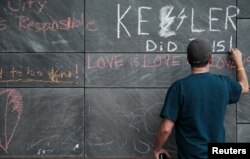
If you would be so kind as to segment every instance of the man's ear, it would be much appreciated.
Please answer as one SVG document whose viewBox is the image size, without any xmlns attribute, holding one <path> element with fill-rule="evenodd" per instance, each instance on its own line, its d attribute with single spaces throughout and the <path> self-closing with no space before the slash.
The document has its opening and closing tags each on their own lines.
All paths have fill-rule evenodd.
<svg viewBox="0 0 250 159">
<path fill-rule="evenodd" d="M 190 64 L 188 56 L 187 55 L 187 60 L 188 64 Z"/>
<path fill-rule="evenodd" d="M 212 52 L 209 57 L 209 62 L 208 60 L 209 64 L 212 64 L 213 61 L 213 57 Z"/>
</svg>

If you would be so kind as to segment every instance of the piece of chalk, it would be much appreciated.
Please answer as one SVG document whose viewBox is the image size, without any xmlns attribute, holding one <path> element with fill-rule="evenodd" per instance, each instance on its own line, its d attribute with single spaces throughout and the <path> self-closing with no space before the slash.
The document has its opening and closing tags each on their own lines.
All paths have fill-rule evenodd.
<svg viewBox="0 0 250 159">
<path fill-rule="evenodd" d="M 159 155 L 159 159 L 169 159 L 166 153 L 162 153 L 160 154 Z"/>
</svg>

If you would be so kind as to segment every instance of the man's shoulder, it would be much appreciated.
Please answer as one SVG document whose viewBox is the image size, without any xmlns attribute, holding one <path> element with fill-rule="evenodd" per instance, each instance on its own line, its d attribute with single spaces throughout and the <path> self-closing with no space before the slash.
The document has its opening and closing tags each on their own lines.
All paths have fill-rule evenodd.
<svg viewBox="0 0 250 159">
<path fill-rule="evenodd" d="M 180 86 L 184 84 L 184 85 L 189 83 L 192 82 L 199 80 L 201 79 L 199 78 L 203 78 L 200 80 L 205 80 L 205 79 L 209 81 L 211 80 L 212 81 L 218 81 L 216 82 L 223 81 L 233 81 L 233 79 L 229 77 L 230 76 L 216 74 L 212 73 L 208 73 L 206 77 L 204 79 L 204 76 L 199 76 L 201 77 L 189 75 L 180 79 L 176 80 L 172 85 L 172 87 Z"/>
<path fill-rule="evenodd" d="M 181 83 L 183 79 L 179 79 L 175 81 L 170 85 L 170 86 L 168 90 L 169 91 L 174 89 L 178 89 L 180 87 L 180 83 Z"/>
<path fill-rule="evenodd" d="M 214 74 L 211 73 L 211 76 L 216 79 L 217 77 L 217 79 L 226 80 L 233 80 L 228 76 L 224 75 Z"/>
<path fill-rule="evenodd" d="M 184 83 L 188 83 L 189 79 L 189 76 L 187 76 L 182 78 L 181 78 L 177 80 L 171 84 L 170 89 L 176 89 L 180 88 L 184 85 L 186 84 Z"/>
</svg>

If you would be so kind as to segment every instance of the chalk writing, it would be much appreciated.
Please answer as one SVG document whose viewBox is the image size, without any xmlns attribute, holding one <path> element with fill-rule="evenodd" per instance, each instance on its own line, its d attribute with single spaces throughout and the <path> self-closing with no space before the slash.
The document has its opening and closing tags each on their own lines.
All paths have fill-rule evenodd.
<svg viewBox="0 0 250 159">
<path fill-rule="evenodd" d="M 113 139 L 112 141 L 110 141 L 103 143 L 90 143 L 87 145 L 96 146 L 102 146 L 109 145 L 114 143 Z"/>
<path fill-rule="evenodd" d="M 172 36 L 176 35 L 176 31 L 178 31 L 183 23 L 184 20 L 188 20 L 188 16 L 185 14 L 186 8 L 183 8 L 177 17 L 172 15 L 173 9 L 174 11 L 174 6 L 170 5 L 169 5 L 162 7 L 160 11 L 160 20 L 161 22 L 159 26 L 160 28 L 159 35 L 166 38 Z M 240 10 L 235 6 L 228 6 L 226 9 L 225 14 L 225 18 L 221 19 L 221 20 L 225 20 L 224 29 L 227 30 L 230 23 L 234 30 L 236 30 L 236 28 L 235 23 L 233 19 L 234 18 L 239 14 Z M 117 7 L 117 19 L 118 17 L 117 24 L 117 38 L 120 39 L 121 25 L 129 37 L 131 37 L 131 34 L 126 26 L 122 21 L 129 12 L 131 10 L 132 6 L 130 5 L 122 15 L 121 14 L 120 4 L 118 4 Z M 209 20 L 209 30 L 206 31 L 215 32 L 222 31 L 217 29 L 213 29 L 212 24 L 213 26 L 213 22 L 217 21 L 220 19 L 212 17 L 212 13 L 216 11 L 221 11 L 224 9 L 220 8 L 211 7 L 208 11 L 209 15 L 208 22 Z M 191 26 L 190 28 L 191 32 L 204 32 L 206 28 L 202 29 L 198 29 L 194 27 L 194 22 L 195 12 L 194 8 L 191 8 L 191 19 L 190 17 L 191 22 Z M 173 25 L 176 19 L 180 22 L 178 24 L 176 28 L 177 29 L 171 29 L 172 23 Z M 140 24 L 141 26 L 140 20 L 141 22 L 141 12 L 138 12 L 138 22 L 139 20 L 138 25 Z M 230 10 L 234 10 L 233 14 L 230 14 Z M 143 8 L 147 8 L 150 9 L 152 8 L 143 6 Z M 138 7 L 139 11 L 142 7 Z M 137 30 L 141 29 L 139 26 Z M 141 34 L 144 35 L 150 35 L 148 34 Z M 140 31 L 137 32 L 140 33 Z"/>
<path fill-rule="evenodd" d="M 117 7 L 118 8 L 117 11 L 117 37 L 119 40 L 120 36 L 120 26 L 122 26 L 126 32 L 129 37 L 131 37 L 131 36 L 125 25 L 123 24 L 122 20 L 129 11 L 131 8 L 131 6 L 128 7 L 126 11 L 125 11 L 123 15 L 121 15 L 121 10 L 120 12 L 121 8 L 120 10 L 120 4 L 118 4 Z"/>
<path fill-rule="evenodd" d="M 37 155 L 41 155 L 42 156 L 46 155 L 46 153 L 52 153 L 54 150 L 51 148 L 50 143 L 51 142 L 57 138 L 60 138 L 60 135 L 54 135 L 52 136 L 46 137 L 39 140 L 31 144 L 28 144 L 27 148 L 27 152 L 28 151 L 36 150 L 37 151 Z"/>
<path fill-rule="evenodd" d="M 90 55 L 88 55 L 87 58 L 87 67 L 88 69 L 99 68 L 118 68 L 123 66 L 124 65 L 123 62 L 122 56 L 118 55 L 112 56 L 101 56 L 92 63 L 90 60 L 91 60 Z"/>
<path fill-rule="evenodd" d="M 26 69 L 24 68 L 21 69 L 13 66 L 11 68 L 9 71 L 4 69 L 0 67 L 0 83 L 15 83 L 13 82 L 22 83 L 41 83 L 60 84 L 76 84 L 78 83 L 75 79 L 79 78 L 79 68 L 77 64 L 75 64 L 75 70 L 69 70 L 71 69 L 65 70 L 55 68 L 57 67 L 52 67 L 47 70 L 41 69 L 43 70 L 37 69 L 35 69 L 29 66 Z"/>
<path fill-rule="evenodd" d="M 0 108 L 2 113 L 3 111 L 4 113 L 4 120 L 3 122 L 2 120 L 0 125 L 3 126 L 3 132 L 0 133 L 4 135 L 4 137 L 2 138 L 0 138 L 0 148 L 7 153 L 8 153 L 8 149 L 11 142 L 14 136 L 15 132 L 20 120 L 23 110 L 23 104 L 22 97 L 20 93 L 14 89 L 9 89 L 5 90 L 0 90 L 0 97 L 3 99 L 1 100 L 6 102 L 5 107 L 4 105 Z M 5 96 L 7 98 L 4 100 Z M 11 119 L 15 117 L 15 121 L 14 119 Z"/>
<path fill-rule="evenodd" d="M 168 66 L 169 67 L 189 67 L 187 60 L 180 55 L 176 54 L 143 54 L 137 55 L 139 54 L 123 55 L 120 54 L 116 55 L 87 55 L 86 62 L 86 66 L 87 70 L 98 69 L 102 70 L 107 69 L 116 69 L 129 68 L 129 67 L 138 69 L 150 69 L 164 67 Z M 228 69 L 233 69 L 235 68 L 235 64 L 228 58 L 224 57 L 213 56 L 213 62 L 211 66 L 213 68 L 217 70 Z M 250 64 L 250 56 L 246 56 L 248 57 L 244 57 L 244 64 L 245 64 L 247 68 Z"/>
<path fill-rule="evenodd" d="M 40 148 L 37 153 L 37 155 L 41 155 L 42 157 L 48 152 L 52 153 L 53 152 L 55 151 L 51 149 L 44 149 Z"/>
<path fill-rule="evenodd" d="M 27 9 L 31 9 L 33 10 L 37 9 L 38 12 L 42 12 L 44 10 L 46 3 L 47 5 L 47 0 L 7 0 L 8 9 L 13 12 L 23 12 L 27 10 Z"/>
<path fill-rule="evenodd" d="M 41 71 L 36 71 L 32 70 L 29 66 L 27 69 L 27 76 L 36 77 L 36 76 L 41 77 L 45 74 Z M 14 78 L 14 77 L 13 76 L 13 78 Z"/>
<path fill-rule="evenodd" d="M 54 31 L 52 32 L 61 31 L 68 31 L 76 29 L 85 27 L 86 31 L 93 32 L 98 31 L 98 29 L 96 25 L 96 21 L 92 19 L 88 20 L 85 21 L 83 12 L 77 13 L 72 13 L 72 16 L 68 16 L 64 18 L 60 19 L 56 18 L 50 18 L 54 20 L 47 21 L 39 19 L 39 21 L 34 19 L 34 18 L 23 13 L 28 10 L 28 9 L 32 11 L 37 11 L 37 15 L 43 16 L 44 15 L 48 13 L 45 13 L 45 7 L 49 5 L 47 1 L 48 0 L 7 0 L 6 8 L 10 13 L 14 13 L 16 14 L 11 14 L 15 20 L 17 20 L 18 27 L 17 25 L 18 32 L 19 31 L 26 31 L 43 32 L 44 34 L 49 31 Z M 0 31 L 4 31 L 8 29 L 8 20 L 6 19 L 2 19 L 0 16 Z M 9 19 L 11 18 L 10 16 Z"/>
<path fill-rule="evenodd" d="M 36 146 L 37 146 L 41 143 L 43 142 L 47 142 L 52 139 L 55 138 L 57 138 L 61 136 L 59 135 L 52 135 L 54 136 L 46 137 L 44 138 L 39 140 L 34 143 L 30 144 L 28 144 L 27 149 L 27 151 L 30 150 Z"/>
<path fill-rule="evenodd" d="M 166 6 L 162 8 L 161 8 L 160 12 L 160 16 L 161 24 L 159 25 L 161 28 L 160 33 L 159 31 L 159 35 L 162 37 L 165 37 L 166 38 L 177 34 L 173 31 L 171 31 L 171 26 L 174 22 L 175 16 L 171 17 L 170 16 L 171 13 L 174 7 L 172 6 Z"/>
<path fill-rule="evenodd" d="M 21 31 L 27 30 L 28 31 L 43 32 L 44 34 L 49 31 L 54 31 L 54 32 L 62 30 L 67 31 L 82 27 L 84 26 L 84 21 L 83 17 L 84 17 L 83 13 L 81 13 L 78 18 L 74 15 L 72 16 L 74 17 L 68 17 L 64 19 L 57 20 L 49 22 L 33 21 L 30 17 L 21 15 L 19 16 L 17 16 L 18 22 L 18 30 Z M 94 20 L 90 20 L 85 22 L 86 31 L 93 32 L 98 31 L 98 29 L 96 25 L 96 21 Z M 8 28 L 7 21 L 8 20 L 0 19 L 0 31 L 4 31 Z"/>
<path fill-rule="evenodd" d="M 149 152 L 150 150 L 150 146 L 146 143 L 142 141 L 137 141 L 139 142 L 134 141 L 133 145 L 134 143 L 134 147 L 135 151 L 139 152 L 137 153 L 145 154 Z M 144 150 L 139 150 L 139 148 L 141 148 L 143 147 L 146 149 Z"/>
<path fill-rule="evenodd" d="M 53 31 L 64 30 L 68 31 L 73 29 L 83 27 L 84 25 L 84 16 L 82 12 L 79 17 L 80 18 L 76 18 L 74 14 L 73 17 L 68 17 L 64 19 L 54 21 L 50 22 L 36 22 L 30 19 L 29 17 L 25 16 L 18 16 L 18 21 L 19 19 L 18 25 L 19 23 L 18 27 L 19 31 L 27 30 L 30 31 L 43 32 L 44 34 L 48 31 Z M 95 21 L 93 20 L 86 22 L 86 30 L 89 31 L 93 32 L 98 30 L 96 26 L 95 25 Z"/>
<path fill-rule="evenodd" d="M 80 18 L 78 19 L 74 17 L 67 17 L 66 19 L 54 21 L 49 23 L 50 22 L 37 22 L 30 20 L 30 18 L 26 16 L 18 16 L 19 21 L 18 25 L 19 31 L 25 30 L 34 31 L 40 32 L 41 31 L 45 33 L 50 30 L 51 31 L 66 30 L 70 30 L 76 28 L 78 28 L 84 25 L 83 12 L 80 16 Z"/>
<path fill-rule="evenodd" d="M 132 122 L 129 124 L 134 126 L 130 128 L 134 128 L 137 131 L 139 136 L 144 136 L 146 137 L 146 135 L 141 135 L 146 133 L 155 136 L 153 137 L 154 139 L 157 134 L 157 132 L 160 121 L 157 117 L 161 108 L 164 103 L 161 102 L 146 106 L 141 106 L 137 109 L 132 112 L 133 116 L 130 118 L 132 118 Z M 149 153 L 152 148 L 152 138 L 148 137 L 142 141 L 139 139 L 134 140 L 134 147 L 135 151 L 141 154 L 144 154 Z M 169 149 L 174 153 L 176 153 L 177 147 L 174 145 L 172 145 L 173 146 Z M 172 143 L 171 142 L 167 145 L 171 145 Z"/>
<path fill-rule="evenodd" d="M 225 8 L 212 7 L 208 8 L 207 12 L 208 14 L 207 19 L 202 19 L 209 22 L 206 23 L 210 26 L 197 26 L 196 22 L 197 22 L 196 18 L 198 17 L 195 8 L 189 8 L 183 7 L 177 15 L 175 6 L 171 5 L 166 5 L 161 8 L 159 12 L 159 17 L 160 21 L 158 33 L 160 37 L 165 38 L 173 37 L 178 35 L 178 33 L 182 30 L 184 22 L 190 24 L 190 27 L 185 26 L 185 29 L 190 28 L 190 35 L 194 37 L 188 40 L 191 40 L 198 36 L 200 33 L 204 32 L 208 33 L 209 32 L 213 33 L 220 32 L 224 31 L 226 34 L 230 27 L 231 28 L 236 31 L 236 25 L 234 20 L 240 11 L 236 6 L 230 5 Z M 133 38 L 132 31 L 128 29 L 128 24 L 125 24 L 126 18 L 131 18 L 130 10 L 138 10 L 137 29 L 137 36 L 148 36 L 151 34 L 147 31 L 142 32 L 143 25 L 148 27 L 147 25 L 150 21 L 142 14 L 152 12 L 152 7 L 142 6 L 135 8 L 131 5 L 124 9 L 120 4 L 117 4 L 117 29 L 116 31 L 117 35 L 117 39 L 121 39 L 122 29 L 125 33 L 124 35 L 129 38 Z M 157 42 L 151 39 L 147 39 L 145 43 L 145 50 L 148 52 L 152 52 L 156 51 L 161 52 L 173 52 L 178 50 L 178 45 L 176 41 L 168 39 L 163 41 Z M 227 45 L 230 48 L 232 48 L 233 35 L 228 31 L 230 39 L 228 40 L 224 39 L 218 40 L 211 40 L 213 44 L 213 52 L 224 52 Z M 223 26 L 216 27 L 217 22 L 223 22 Z M 224 15 L 219 18 L 215 15 L 224 13 Z M 144 10 L 144 12 L 141 11 Z"/>
<path fill-rule="evenodd" d="M 162 52 L 166 51 L 169 52 L 174 52 L 178 50 L 178 46 L 176 41 L 169 41 L 161 42 L 163 41 L 157 42 L 156 42 L 152 40 L 147 40 L 146 43 L 146 51 L 151 52 L 157 51 Z M 211 41 L 212 47 L 213 52 L 225 52 L 226 50 L 226 46 L 229 46 L 229 48 L 232 48 L 233 42 L 233 35 L 232 37 L 231 35 L 229 40 L 213 40 Z M 192 38 L 188 40 L 191 40 L 195 38 Z"/>
<path fill-rule="evenodd" d="M 129 124 L 130 128 L 136 130 L 139 136 L 144 136 L 145 138 L 143 141 L 139 139 L 135 139 L 133 142 L 134 150 L 139 153 L 142 154 L 144 154 L 149 153 L 152 148 L 152 138 L 148 137 L 147 139 L 146 135 L 141 135 L 144 134 L 149 134 L 154 136 L 154 139 L 157 134 L 158 127 L 160 123 L 160 121 L 157 117 L 158 114 L 161 108 L 164 103 L 160 102 L 152 105 L 146 106 L 140 106 L 128 115 L 128 118 L 132 119 L 131 120 L 131 122 Z M 173 146 L 171 149 L 176 153 L 177 148 L 175 147 L 177 146 Z M 172 142 L 168 143 L 171 144 L 171 143 Z"/>
<path fill-rule="evenodd" d="M 49 77 L 51 81 L 58 82 L 60 78 L 61 79 L 66 78 L 71 78 L 72 74 L 71 75 L 71 71 L 65 72 L 60 71 L 62 72 L 60 72 L 56 70 L 55 71 L 53 66 L 50 72 L 49 70 Z"/>
</svg>

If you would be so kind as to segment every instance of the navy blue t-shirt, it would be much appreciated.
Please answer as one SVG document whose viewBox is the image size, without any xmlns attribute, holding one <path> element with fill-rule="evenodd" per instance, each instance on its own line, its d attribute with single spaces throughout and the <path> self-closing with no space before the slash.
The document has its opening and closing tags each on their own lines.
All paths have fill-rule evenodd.
<svg viewBox="0 0 250 159">
<path fill-rule="evenodd" d="M 161 114 L 161 117 L 170 119 L 175 122 L 175 134 L 178 150 L 178 158 L 181 159 L 208 158 L 207 149 L 208 151 L 207 144 L 210 142 L 225 142 L 224 118 L 227 105 L 232 103 L 236 103 L 239 99 L 241 94 L 242 88 L 240 84 L 234 80 L 233 80 L 228 77 L 220 75 L 216 75 L 209 73 L 202 73 L 198 74 L 193 74 L 175 82 L 169 89 L 166 98 Z"/>
</svg>

